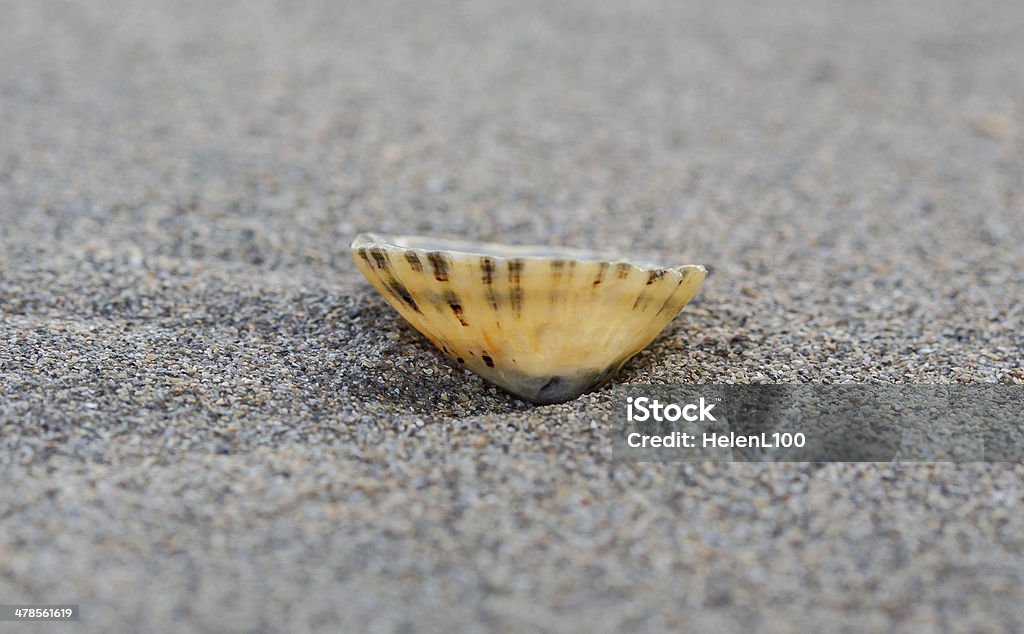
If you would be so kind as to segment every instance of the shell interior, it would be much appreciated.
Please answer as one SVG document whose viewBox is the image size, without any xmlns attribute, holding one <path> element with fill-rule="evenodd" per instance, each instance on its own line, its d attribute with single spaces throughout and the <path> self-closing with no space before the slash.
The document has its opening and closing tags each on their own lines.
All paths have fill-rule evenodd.
<svg viewBox="0 0 1024 634">
<path fill-rule="evenodd" d="M 695 294 L 707 272 L 699 264 L 667 268 L 632 263 L 585 250 L 540 246 L 515 246 L 411 236 L 381 237 L 363 233 L 351 244 L 353 259 L 364 275 L 400 314 L 455 362 L 520 397 L 536 403 L 564 402 L 602 385 L 616 374 L 622 365 L 650 343 Z"/>
</svg>

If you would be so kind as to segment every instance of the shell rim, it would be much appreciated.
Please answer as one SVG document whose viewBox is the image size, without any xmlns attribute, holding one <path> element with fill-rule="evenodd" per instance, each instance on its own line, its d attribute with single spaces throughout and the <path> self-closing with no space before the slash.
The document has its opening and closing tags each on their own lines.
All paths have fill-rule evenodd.
<svg viewBox="0 0 1024 634">
<path fill-rule="evenodd" d="M 696 264 L 687 264 L 671 267 L 635 261 L 590 250 L 559 245 L 546 245 L 508 244 L 433 236 L 403 234 L 399 235 L 382 235 L 370 232 L 364 232 L 357 235 L 349 246 L 351 250 L 366 248 L 382 248 L 403 252 L 413 252 L 424 254 L 441 252 L 466 257 L 487 257 L 499 261 L 522 260 L 540 261 L 558 259 L 613 265 L 624 264 L 644 272 L 652 272 L 698 270 L 706 276 L 708 271 L 704 265 Z M 514 255 L 497 255 L 491 252 L 485 253 L 472 250 L 472 245 L 480 245 L 490 249 L 515 248 L 529 249 L 534 248 L 551 250 L 553 254 L 543 255 L 518 254 Z M 449 243 L 447 248 L 429 248 L 399 244 L 402 239 L 427 240 L 437 240 Z M 466 248 L 450 248 L 459 245 Z"/>
</svg>

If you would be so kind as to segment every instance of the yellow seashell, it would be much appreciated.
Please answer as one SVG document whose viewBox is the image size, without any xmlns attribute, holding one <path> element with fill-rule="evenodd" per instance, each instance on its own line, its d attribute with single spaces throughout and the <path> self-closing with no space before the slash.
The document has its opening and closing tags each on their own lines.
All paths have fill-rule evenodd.
<svg viewBox="0 0 1024 634">
<path fill-rule="evenodd" d="M 366 278 L 404 318 L 460 366 L 465 367 L 523 399 L 542 404 L 564 402 L 607 383 L 627 361 L 650 343 L 693 297 L 707 274 L 703 265 L 687 265 L 671 268 L 639 264 L 577 249 L 539 246 L 516 246 L 412 236 L 380 236 L 368 233 L 359 235 L 351 245 L 353 259 Z"/>
</svg>

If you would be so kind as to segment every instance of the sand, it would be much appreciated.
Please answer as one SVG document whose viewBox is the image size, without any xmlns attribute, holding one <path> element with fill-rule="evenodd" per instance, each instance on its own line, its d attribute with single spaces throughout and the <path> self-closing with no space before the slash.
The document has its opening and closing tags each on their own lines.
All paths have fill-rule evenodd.
<svg viewBox="0 0 1024 634">
<path fill-rule="evenodd" d="M 453 366 L 401 320 L 357 273 L 346 247 L 358 231 L 403 232 L 616 250 L 659 262 L 705 264 L 712 272 L 695 300 L 653 345 L 626 367 L 617 385 L 689 383 L 1022 383 L 1024 196 L 1024 7 L 1019 3 L 692 3 L 337 3 L 0 3 L 0 453 L 0 603 L 78 603 L 88 632 L 181 631 L 1019 631 L 1024 628 L 1024 468 L 1019 464 L 620 464 L 610 459 L 611 430 L 593 415 L 601 394 L 554 406 L 528 406 Z"/>
</svg>

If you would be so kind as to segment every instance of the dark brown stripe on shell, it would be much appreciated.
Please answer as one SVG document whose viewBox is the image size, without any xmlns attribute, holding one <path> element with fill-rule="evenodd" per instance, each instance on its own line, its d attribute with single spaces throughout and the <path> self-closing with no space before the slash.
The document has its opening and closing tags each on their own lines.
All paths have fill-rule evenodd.
<svg viewBox="0 0 1024 634">
<path fill-rule="evenodd" d="M 659 280 L 663 277 L 665 272 L 661 270 L 656 271 L 650 271 L 646 285 L 652 285 L 655 281 Z"/>
<path fill-rule="evenodd" d="M 521 274 L 524 268 L 525 264 L 524 260 L 520 259 L 513 259 L 508 262 L 509 283 L 513 286 L 519 286 L 521 278 Z"/>
<path fill-rule="evenodd" d="M 397 280 L 389 277 L 385 282 L 388 289 L 398 298 L 417 313 L 422 313 L 422 312 L 409 291 L 406 286 Z"/>
<path fill-rule="evenodd" d="M 413 271 L 418 272 L 422 272 L 422 264 L 417 254 L 413 252 L 405 252 L 405 258 L 411 267 Z"/>
<path fill-rule="evenodd" d="M 437 281 L 446 282 L 448 281 L 448 263 L 443 254 L 436 252 L 430 252 L 427 256 L 434 270 L 434 276 Z"/>
<path fill-rule="evenodd" d="M 463 315 L 463 310 L 459 296 L 452 292 L 450 292 L 445 294 L 445 300 L 451 310 L 455 316 L 464 327 L 469 325 Z"/>
<path fill-rule="evenodd" d="M 389 266 L 389 262 L 388 255 L 382 249 L 376 248 L 369 251 L 374 261 L 377 268 L 383 270 L 388 270 Z"/>
<path fill-rule="evenodd" d="M 523 300 L 523 292 L 521 288 L 515 288 L 510 291 L 510 302 L 514 313 L 517 317 L 521 316 Z"/>
<path fill-rule="evenodd" d="M 550 264 L 553 274 L 557 280 L 562 276 L 566 263 L 564 260 L 556 260 L 551 260 Z"/>
<path fill-rule="evenodd" d="M 489 355 L 485 354 L 482 355 L 482 360 L 484 361 L 487 366 L 492 368 L 495 367 L 494 361 L 493 360 Z"/>
<path fill-rule="evenodd" d="M 510 302 L 514 313 L 518 318 L 522 313 L 523 294 L 521 287 L 521 273 L 525 266 L 525 262 L 521 259 L 513 259 L 508 262 L 508 269 L 509 283 L 511 287 L 510 296 Z"/>
<path fill-rule="evenodd" d="M 369 263 L 369 256 L 367 250 L 364 248 L 360 248 L 358 251 L 359 256 L 366 262 Z"/>
<path fill-rule="evenodd" d="M 617 266 L 617 275 L 619 279 L 624 279 L 628 277 L 630 269 L 630 265 L 626 263 L 618 263 Z"/>
<path fill-rule="evenodd" d="M 599 266 L 599 271 L 596 278 L 593 283 L 594 286 L 601 284 L 603 280 L 606 271 L 609 266 L 609 264 L 605 262 L 601 262 Z"/>
<path fill-rule="evenodd" d="M 480 263 L 481 268 L 483 271 L 482 282 L 486 285 L 490 286 L 493 282 L 493 274 L 495 269 L 494 264 L 492 259 L 486 257 L 482 257 Z"/>
<path fill-rule="evenodd" d="M 488 257 L 482 257 L 480 261 L 480 265 L 483 272 L 481 279 L 482 283 L 487 287 L 485 293 L 488 301 L 493 310 L 497 310 L 498 306 L 497 296 L 494 291 L 492 286 L 493 282 L 493 275 L 495 268 L 493 260 Z"/>
</svg>

